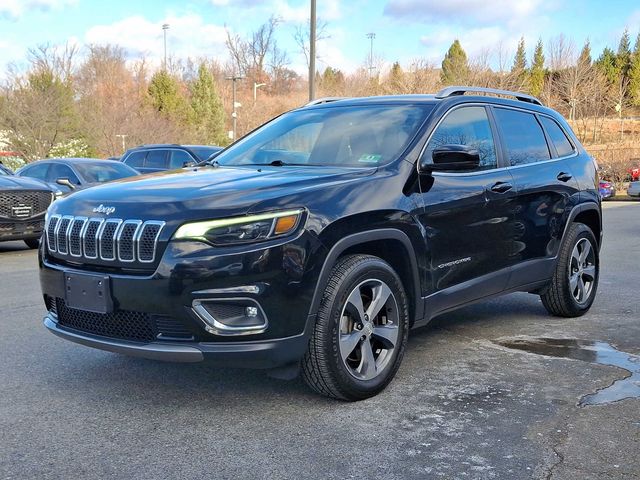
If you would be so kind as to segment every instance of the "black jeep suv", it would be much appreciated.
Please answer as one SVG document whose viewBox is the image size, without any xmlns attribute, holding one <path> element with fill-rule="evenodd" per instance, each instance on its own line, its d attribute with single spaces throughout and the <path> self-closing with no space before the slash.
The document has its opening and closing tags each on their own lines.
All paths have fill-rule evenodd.
<svg viewBox="0 0 640 480">
<path fill-rule="evenodd" d="M 56 202 L 49 208 L 45 240 L 40 250 L 41 283 L 48 312 L 44 321 L 47 328 L 62 338 L 105 350 L 161 360 L 196 362 L 210 357 L 223 365 L 273 369 L 274 375 L 292 375 L 299 367 L 306 382 L 319 393 L 351 401 L 375 395 L 389 383 L 401 364 L 410 328 L 425 325 L 434 316 L 488 297 L 518 291 L 537 293 L 550 314 L 568 317 L 583 315 L 593 302 L 598 284 L 601 213 L 596 167 L 561 116 L 532 97 L 519 93 L 453 86 L 433 95 L 374 97 L 315 102 L 274 119 L 225 150 L 210 165 L 95 187 Z"/>
</svg>

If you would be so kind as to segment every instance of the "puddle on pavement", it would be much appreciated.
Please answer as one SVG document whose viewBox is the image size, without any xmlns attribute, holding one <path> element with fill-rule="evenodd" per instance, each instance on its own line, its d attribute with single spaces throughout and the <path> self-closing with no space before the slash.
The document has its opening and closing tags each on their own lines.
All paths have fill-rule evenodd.
<svg viewBox="0 0 640 480">
<path fill-rule="evenodd" d="M 584 395 L 579 402 L 578 406 L 594 405 L 615 402 L 623 399 L 640 397 L 640 356 L 631 354 L 618 350 L 606 342 L 571 339 L 547 338 L 517 337 L 497 339 L 494 343 L 509 348 L 546 356 L 571 359 L 621 368 L 627 371 L 628 375 L 623 378 L 616 380 L 610 385 L 590 394 Z"/>
</svg>

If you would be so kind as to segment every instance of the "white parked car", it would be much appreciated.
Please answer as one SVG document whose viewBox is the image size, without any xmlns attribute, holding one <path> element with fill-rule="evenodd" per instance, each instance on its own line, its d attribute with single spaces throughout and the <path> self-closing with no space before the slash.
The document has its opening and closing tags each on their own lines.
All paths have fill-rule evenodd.
<svg viewBox="0 0 640 480">
<path fill-rule="evenodd" d="M 640 181 L 630 182 L 627 192 L 628 195 L 634 197 L 640 197 Z"/>
</svg>

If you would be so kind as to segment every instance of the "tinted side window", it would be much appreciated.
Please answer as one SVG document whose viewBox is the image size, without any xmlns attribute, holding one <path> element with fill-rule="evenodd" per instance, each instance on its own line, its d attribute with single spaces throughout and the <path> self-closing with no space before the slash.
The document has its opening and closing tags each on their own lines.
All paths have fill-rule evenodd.
<svg viewBox="0 0 640 480">
<path fill-rule="evenodd" d="M 557 152 L 558 157 L 564 157 L 573 154 L 574 150 L 573 146 L 562 129 L 557 123 L 556 121 L 548 117 L 541 116 L 540 119 Z"/>
<path fill-rule="evenodd" d="M 124 159 L 124 163 L 129 166 L 135 168 L 143 166 L 145 156 L 147 152 L 145 151 L 134 151 Z"/>
<path fill-rule="evenodd" d="M 496 108 L 495 111 L 497 121 L 502 131 L 507 152 L 507 156 L 512 166 L 533 163 L 551 159 L 549 149 L 544 134 L 540 125 L 533 114 L 508 109 Z"/>
<path fill-rule="evenodd" d="M 170 153 L 171 156 L 169 164 L 169 169 L 178 169 L 183 167 L 187 162 L 191 162 L 195 161 L 186 151 L 180 150 L 172 150 Z"/>
<path fill-rule="evenodd" d="M 48 168 L 49 170 L 49 164 L 45 163 L 41 163 L 36 165 L 31 166 L 21 171 L 20 175 L 37 179 L 44 181 L 46 179 Z"/>
<path fill-rule="evenodd" d="M 428 162 L 432 162 L 432 154 L 437 147 L 445 145 L 465 145 L 470 146 L 478 150 L 480 154 L 480 169 L 488 169 L 495 168 L 497 164 L 495 146 L 491 129 L 486 110 L 480 106 L 457 108 L 447 114 L 432 136 L 425 153 Z"/>
<path fill-rule="evenodd" d="M 67 178 L 72 183 L 76 185 L 81 184 L 78 178 L 71 168 L 66 165 L 52 163 L 47 176 L 47 180 L 52 183 L 55 183 L 57 179 L 63 178 Z"/>
<path fill-rule="evenodd" d="M 150 150 L 147 155 L 145 163 L 145 168 L 157 168 L 162 169 L 167 168 L 167 164 L 166 160 L 167 152 L 166 150 Z"/>
</svg>

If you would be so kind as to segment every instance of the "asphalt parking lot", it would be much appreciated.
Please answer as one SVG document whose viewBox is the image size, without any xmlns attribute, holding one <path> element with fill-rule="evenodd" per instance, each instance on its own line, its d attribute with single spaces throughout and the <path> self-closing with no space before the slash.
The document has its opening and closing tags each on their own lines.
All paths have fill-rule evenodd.
<svg viewBox="0 0 640 480">
<path fill-rule="evenodd" d="M 39 292 L 36 254 L 17 241 L 0 245 L 0 479 L 11 478 L 214 478 L 315 479 L 374 478 L 386 479 L 435 478 L 561 478 L 565 479 L 640 478 L 640 397 L 595 405 L 578 406 L 582 398 L 629 375 L 624 369 L 592 363 L 593 356 L 580 356 L 581 360 L 545 356 L 505 347 L 504 337 L 550 337 L 607 343 L 628 354 L 640 355 L 640 271 L 637 260 L 640 249 L 640 206 L 622 202 L 605 205 L 605 240 L 598 298 L 589 314 L 576 320 L 549 317 L 536 295 L 516 294 L 477 304 L 446 315 L 410 335 L 410 347 L 396 379 L 385 392 L 370 400 L 349 404 L 325 399 L 310 393 L 301 381 L 276 381 L 257 371 L 227 370 L 208 364 L 168 364 L 107 353 L 60 340 L 47 332 L 41 322 L 44 311 Z M 640 391 L 640 382 L 629 382 L 629 392 Z M 640 358 L 622 355 L 636 365 Z"/>
</svg>

